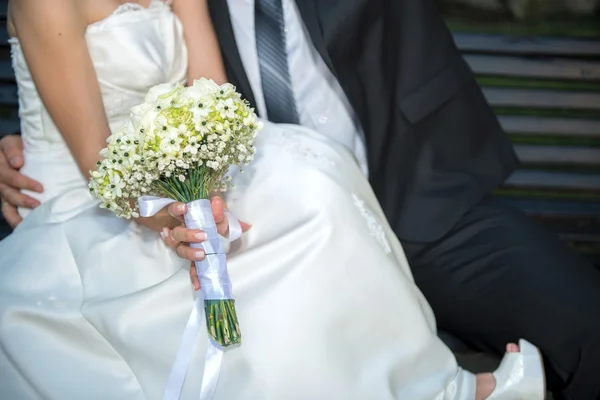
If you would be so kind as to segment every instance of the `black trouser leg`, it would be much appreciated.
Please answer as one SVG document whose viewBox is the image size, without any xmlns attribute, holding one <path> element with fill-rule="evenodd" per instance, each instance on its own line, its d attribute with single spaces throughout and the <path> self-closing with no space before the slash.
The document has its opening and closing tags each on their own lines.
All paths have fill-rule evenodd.
<svg viewBox="0 0 600 400">
<path fill-rule="evenodd" d="M 436 315 L 439 327 L 452 333 L 480 349 L 503 354 L 506 342 L 515 342 L 520 338 L 526 339 L 539 347 L 544 355 L 549 387 L 559 398 L 571 400 L 600 400 L 600 272 L 558 240 L 557 236 L 518 211 L 503 204 L 497 200 L 485 199 L 464 216 L 458 224 L 441 240 L 430 244 L 403 243 L 417 283 L 429 301 Z"/>
</svg>

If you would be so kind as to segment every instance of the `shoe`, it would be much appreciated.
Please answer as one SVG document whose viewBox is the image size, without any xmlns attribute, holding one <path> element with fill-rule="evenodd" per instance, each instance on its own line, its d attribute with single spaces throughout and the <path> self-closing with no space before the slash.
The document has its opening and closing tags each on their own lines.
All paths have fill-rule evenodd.
<svg viewBox="0 0 600 400">
<path fill-rule="evenodd" d="M 506 353 L 498 368 L 493 374 L 496 381 L 496 387 L 487 400 L 544 400 L 546 394 L 544 370 L 541 355 L 537 347 L 523 339 L 519 340 L 519 347 L 520 351 L 515 353 Z"/>
</svg>

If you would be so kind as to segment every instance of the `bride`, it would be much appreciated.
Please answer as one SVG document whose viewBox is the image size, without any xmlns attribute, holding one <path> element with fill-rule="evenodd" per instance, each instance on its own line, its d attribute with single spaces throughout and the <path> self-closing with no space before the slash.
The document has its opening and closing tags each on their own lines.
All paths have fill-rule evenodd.
<svg viewBox="0 0 600 400">
<path fill-rule="evenodd" d="M 46 192 L 36 197 L 42 202 L 0 246 L 0 397 L 6 399 L 161 399 L 184 327 L 194 302 L 188 274 L 189 259 L 204 257 L 176 241 L 201 241 L 202 233 L 185 229 L 165 212 L 155 219 L 124 221 L 99 208 L 87 191 L 86 180 L 109 133 L 128 118 L 129 109 L 142 101 L 149 87 L 165 82 L 188 81 L 204 75 L 220 81 L 226 80 L 204 0 L 174 0 L 170 5 L 157 0 L 124 3 L 118 0 L 10 0 L 9 17 L 13 62 L 18 85 L 25 158 L 23 173 L 43 183 Z M 392 233 L 366 180 L 349 152 L 327 138 L 299 126 L 266 124 L 257 141 L 258 155 L 246 172 L 234 178 L 236 186 L 227 196 L 228 206 L 237 215 L 255 226 L 231 245 L 228 260 L 244 342 L 241 347 L 225 353 L 216 399 L 543 399 L 544 381 L 537 349 L 523 340 L 520 347 L 511 344 L 500 368 L 493 374 L 473 375 L 459 368 L 450 350 L 437 338 L 434 315 L 414 283 L 400 244 Z M 198 399 L 207 346 L 206 333 L 202 329 L 195 346 L 181 398 Z M 180 259 L 154 233 L 167 226 L 167 242 L 175 243 Z"/>
</svg>

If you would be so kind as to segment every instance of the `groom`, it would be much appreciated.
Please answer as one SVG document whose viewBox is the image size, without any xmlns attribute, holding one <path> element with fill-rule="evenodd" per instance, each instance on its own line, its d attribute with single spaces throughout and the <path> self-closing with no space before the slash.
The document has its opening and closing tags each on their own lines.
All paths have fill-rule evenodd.
<svg viewBox="0 0 600 400">
<path fill-rule="evenodd" d="M 513 149 L 478 87 L 431 0 L 208 0 L 230 80 L 257 109 L 260 115 L 276 122 L 299 123 L 342 142 L 353 154 L 369 179 L 391 224 L 403 244 L 417 283 L 434 309 L 440 327 L 452 332 L 476 348 L 503 354 L 505 344 L 523 337 L 539 346 L 544 355 L 550 387 L 557 399 L 583 400 L 600 398 L 600 381 L 596 376 L 600 367 L 600 273 L 571 252 L 554 236 L 520 213 L 492 199 L 490 195 L 518 165 Z M 27 183 L 26 178 L 13 173 L 4 161 L 19 156 L 19 139 L 13 136 L 0 140 L 6 158 L 0 158 L 0 195 L 22 201 L 4 177 L 15 176 Z M 11 207 L 2 210 L 9 221 Z"/>
</svg>

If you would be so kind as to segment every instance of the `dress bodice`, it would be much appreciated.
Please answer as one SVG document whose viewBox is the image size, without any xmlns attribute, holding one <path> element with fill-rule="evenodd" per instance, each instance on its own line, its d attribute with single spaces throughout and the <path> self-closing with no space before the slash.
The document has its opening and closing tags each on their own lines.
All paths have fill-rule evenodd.
<svg viewBox="0 0 600 400">
<path fill-rule="evenodd" d="M 186 80 L 187 54 L 180 22 L 170 9 L 169 4 L 159 0 L 152 0 L 148 8 L 132 3 L 125 3 L 104 19 L 88 26 L 86 36 L 89 52 L 96 71 L 106 113 L 111 130 L 117 130 L 129 115 L 130 108 L 142 102 L 149 88 L 157 84 Z M 21 128 L 25 152 L 25 164 L 23 173 L 41 182 L 45 189 L 44 195 L 33 195 L 43 201 L 60 194 L 66 189 L 86 184 L 60 133 L 54 124 L 39 96 L 17 38 L 11 38 L 13 66 L 18 87 Z"/>
</svg>

